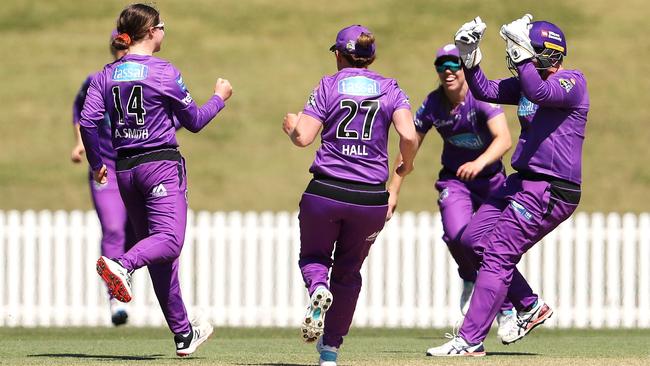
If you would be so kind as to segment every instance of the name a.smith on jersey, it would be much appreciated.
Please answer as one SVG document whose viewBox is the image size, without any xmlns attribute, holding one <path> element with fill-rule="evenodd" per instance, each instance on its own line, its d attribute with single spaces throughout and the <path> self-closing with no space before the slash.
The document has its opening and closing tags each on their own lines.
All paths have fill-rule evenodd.
<svg viewBox="0 0 650 366">
<path fill-rule="evenodd" d="M 148 129 L 120 128 L 116 128 L 114 132 L 114 137 L 117 138 L 140 139 L 149 139 L 149 133 Z"/>
</svg>

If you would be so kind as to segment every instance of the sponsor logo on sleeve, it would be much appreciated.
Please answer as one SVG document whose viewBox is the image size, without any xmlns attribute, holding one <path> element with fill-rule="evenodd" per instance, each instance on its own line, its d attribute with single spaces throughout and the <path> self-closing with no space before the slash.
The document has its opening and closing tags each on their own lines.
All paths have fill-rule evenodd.
<svg viewBox="0 0 650 366">
<path fill-rule="evenodd" d="M 193 100 L 189 92 L 188 92 L 184 98 L 183 97 L 182 102 L 186 105 L 192 104 Z"/>
<path fill-rule="evenodd" d="M 524 206 L 513 200 L 510 201 L 510 206 L 521 216 L 528 221 L 530 221 L 532 217 L 532 215 Z"/>
<path fill-rule="evenodd" d="M 538 105 L 535 104 L 530 101 L 524 96 L 522 95 L 519 101 L 517 112 L 518 117 L 525 117 L 534 115 L 538 108 Z"/>
<path fill-rule="evenodd" d="M 464 133 L 448 137 L 447 141 L 451 144 L 458 147 L 467 149 L 476 150 L 483 148 L 484 145 L 481 139 L 478 135 L 471 133 Z"/>
<path fill-rule="evenodd" d="M 184 83 L 182 76 L 179 76 L 179 77 L 176 81 L 177 84 L 182 91 L 187 91 L 187 89 Z"/>
<path fill-rule="evenodd" d="M 565 90 L 568 94 L 573 87 L 574 87 L 575 83 L 575 79 L 566 79 L 560 78 L 558 80 L 560 84 Z"/>
<path fill-rule="evenodd" d="M 308 99 L 307 104 L 315 108 L 316 106 L 316 99 L 317 91 L 315 90 L 309 95 Z"/>
<path fill-rule="evenodd" d="M 118 82 L 125 82 L 143 80 L 147 78 L 148 72 L 148 67 L 145 65 L 133 62 L 126 62 L 119 65 L 114 69 L 113 73 L 112 80 Z"/>
<path fill-rule="evenodd" d="M 338 81 L 338 92 L 342 94 L 358 96 L 372 96 L 381 94 L 380 85 L 378 81 L 362 76 L 355 76 L 353 77 L 349 77 Z"/>
</svg>

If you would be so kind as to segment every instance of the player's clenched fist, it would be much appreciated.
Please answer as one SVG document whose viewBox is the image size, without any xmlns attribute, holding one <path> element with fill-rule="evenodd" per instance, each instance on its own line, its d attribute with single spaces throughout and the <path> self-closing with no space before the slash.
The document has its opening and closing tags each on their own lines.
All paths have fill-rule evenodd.
<svg viewBox="0 0 650 366">
<path fill-rule="evenodd" d="M 287 135 L 291 136 L 291 135 L 295 129 L 299 119 L 301 113 L 297 114 L 291 113 L 287 113 L 284 118 L 283 123 L 283 130 Z"/>
<path fill-rule="evenodd" d="M 219 96 L 224 101 L 228 100 L 232 94 L 232 87 L 230 83 L 227 79 L 218 78 L 215 85 L 214 94 Z"/>
</svg>

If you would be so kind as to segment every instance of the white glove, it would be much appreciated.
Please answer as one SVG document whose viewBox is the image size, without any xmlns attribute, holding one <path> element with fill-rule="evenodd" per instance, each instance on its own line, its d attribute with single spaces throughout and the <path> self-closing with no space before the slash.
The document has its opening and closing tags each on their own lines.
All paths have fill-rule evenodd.
<svg viewBox="0 0 650 366">
<path fill-rule="evenodd" d="M 482 21 L 480 17 L 476 17 L 475 19 L 462 25 L 455 35 L 455 44 L 458 49 L 462 61 L 467 68 L 472 68 L 476 66 L 480 63 L 482 56 L 479 46 L 479 43 L 486 29 L 486 24 Z"/>
<path fill-rule="evenodd" d="M 533 58 L 536 55 L 531 43 L 529 35 L 530 23 L 532 19 L 532 15 L 526 13 L 523 17 L 501 27 L 500 32 L 501 37 L 506 41 L 506 51 L 514 63 L 519 63 L 525 60 Z"/>
</svg>

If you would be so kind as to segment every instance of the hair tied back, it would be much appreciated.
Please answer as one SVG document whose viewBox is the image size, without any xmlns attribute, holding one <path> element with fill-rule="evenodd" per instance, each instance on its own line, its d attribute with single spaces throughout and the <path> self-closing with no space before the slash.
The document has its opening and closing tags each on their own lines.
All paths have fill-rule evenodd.
<svg viewBox="0 0 650 366">
<path fill-rule="evenodd" d="M 131 45 L 132 41 L 130 37 L 127 33 L 121 33 L 115 38 L 122 40 L 127 46 L 130 45 Z"/>
</svg>

